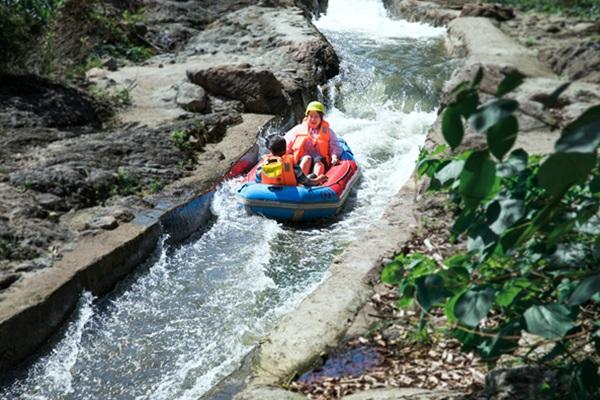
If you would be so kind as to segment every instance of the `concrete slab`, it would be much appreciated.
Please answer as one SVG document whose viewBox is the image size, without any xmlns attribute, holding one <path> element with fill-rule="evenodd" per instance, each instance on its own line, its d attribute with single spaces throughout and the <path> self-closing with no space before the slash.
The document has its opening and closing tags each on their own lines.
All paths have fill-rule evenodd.
<svg viewBox="0 0 600 400">
<path fill-rule="evenodd" d="M 517 68 L 526 75 L 530 76 L 554 78 L 556 76 L 552 71 L 537 60 L 537 56 L 534 51 L 519 44 L 500 30 L 490 19 L 479 17 L 460 17 L 451 21 L 448 25 L 449 32 L 447 44 L 451 53 L 467 57 L 467 63 L 484 63 Z"/>
</svg>

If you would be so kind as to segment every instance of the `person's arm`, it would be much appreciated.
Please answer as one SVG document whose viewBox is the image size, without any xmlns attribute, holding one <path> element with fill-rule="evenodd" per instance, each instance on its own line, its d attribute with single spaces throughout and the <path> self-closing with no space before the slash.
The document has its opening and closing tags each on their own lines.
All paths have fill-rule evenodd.
<svg viewBox="0 0 600 400">
<path fill-rule="evenodd" d="M 296 135 L 293 128 L 291 130 L 286 133 L 284 137 L 286 141 L 287 148 L 286 153 L 288 154 L 292 154 L 292 150 Z"/>
<path fill-rule="evenodd" d="M 255 182 L 257 183 L 261 183 L 261 174 L 262 166 L 259 166 L 257 169 L 255 178 Z"/>
<path fill-rule="evenodd" d="M 342 149 L 338 139 L 335 133 L 332 129 L 330 129 L 329 152 L 331 159 L 331 161 L 332 165 L 336 165 L 338 163 L 342 153 Z"/>
</svg>

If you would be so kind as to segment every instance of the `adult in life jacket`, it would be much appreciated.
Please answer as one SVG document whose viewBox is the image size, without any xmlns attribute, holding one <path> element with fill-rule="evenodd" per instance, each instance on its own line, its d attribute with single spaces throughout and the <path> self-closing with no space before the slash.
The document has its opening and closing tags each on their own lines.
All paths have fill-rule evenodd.
<svg viewBox="0 0 600 400">
<path fill-rule="evenodd" d="M 328 168 L 339 163 L 342 150 L 336 135 L 327 122 L 323 118 L 325 112 L 325 108 L 323 104 L 317 101 L 313 101 L 308 104 L 305 112 L 305 117 L 302 123 L 291 129 L 285 136 L 287 144 L 287 153 L 294 155 L 294 161 L 299 164 L 302 170 L 305 174 L 314 173 L 315 176 L 322 175 Z"/>
<path fill-rule="evenodd" d="M 274 135 L 267 140 L 267 147 L 271 153 L 264 156 L 256 174 L 256 182 L 271 185 L 295 186 L 299 185 L 310 186 L 316 186 L 326 181 L 328 177 L 321 175 L 315 178 L 309 178 L 304 174 L 299 166 L 294 163 L 293 155 L 286 153 L 286 141 L 282 136 Z"/>
</svg>

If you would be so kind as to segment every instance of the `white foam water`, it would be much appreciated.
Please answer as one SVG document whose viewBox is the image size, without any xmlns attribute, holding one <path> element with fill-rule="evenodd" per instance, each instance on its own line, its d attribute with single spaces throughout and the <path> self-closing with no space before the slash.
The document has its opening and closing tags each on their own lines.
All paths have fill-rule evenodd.
<svg viewBox="0 0 600 400">
<path fill-rule="evenodd" d="M 349 32 L 352 36 L 363 35 L 375 40 L 383 40 L 391 38 L 424 38 L 439 37 L 445 34 L 445 28 L 435 27 L 424 23 L 410 22 L 403 20 L 394 20 L 389 18 L 381 0 L 333 0 L 328 3 L 327 13 L 317 20 L 314 24 L 322 31 Z"/>
</svg>

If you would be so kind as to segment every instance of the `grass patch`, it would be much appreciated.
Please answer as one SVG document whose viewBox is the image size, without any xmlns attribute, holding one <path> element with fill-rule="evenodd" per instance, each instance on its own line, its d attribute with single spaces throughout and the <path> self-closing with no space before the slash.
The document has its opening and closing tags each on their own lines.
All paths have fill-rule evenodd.
<svg viewBox="0 0 600 400">
<path fill-rule="evenodd" d="M 120 89 L 114 92 L 99 88 L 93 85 L 89 90 L 89 92 L 95 99 L 101 103 L 108 104 L 112 106 L 119 107 L 125 107 L 131 105 L 131 96 L 128 88 L 124 88 Z"/>
</svg>

